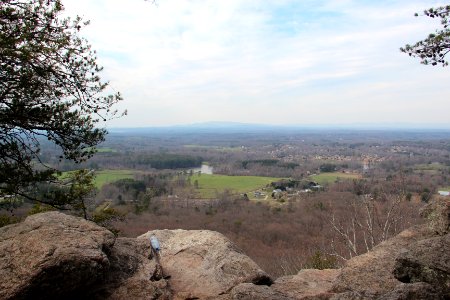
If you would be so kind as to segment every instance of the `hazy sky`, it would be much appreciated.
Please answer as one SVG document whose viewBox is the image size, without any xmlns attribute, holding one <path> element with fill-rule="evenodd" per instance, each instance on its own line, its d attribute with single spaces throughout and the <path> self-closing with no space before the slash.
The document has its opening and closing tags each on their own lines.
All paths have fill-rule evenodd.
<svg viewBox="0 0 450 300">
<path fill-rule="evenodd" d="M 125 99 L 118 107 L 128 110 L 128 116 L 108 123 L 108 127 L 129 127 L 199 123 L 209 121 L 225 121 L 272 124 L 292 124 L 411 123 L 436 124 L 450 129 L 450 68 L 425 66 L 399 51 L 399 47 L 422 39 L 440 25 L 439 21 L 424 17 L 414 17 L 415 12 L 446 3 L 441 1 L 335 0 L 314 1 L 264 0 L 157 0 L 157 6 L 142 0 L 64 0 L 68 15 L 78 14 L 92 23 L 81 32 L 98 52 L 100 62 L 105 68 L 102 77 L 110 81 L 112 89 L 122 92 Z"/>
</svg>

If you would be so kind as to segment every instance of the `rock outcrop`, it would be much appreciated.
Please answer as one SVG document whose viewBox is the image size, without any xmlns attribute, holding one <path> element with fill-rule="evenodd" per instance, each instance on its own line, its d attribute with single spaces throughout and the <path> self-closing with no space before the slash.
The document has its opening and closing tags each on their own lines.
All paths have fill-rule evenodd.
<svg viewBox="0 0 450 300">
<path fill-rule="evenodd" d="M 300 272 L 293 276 L 286 276 L 277 279 L 272 287 L 275 290 L 288 296 L 292 299 L 307 299 L 313 297 L 317 299 L 327 299 L 333 295 L 331 291 L 334 282 L 335 282 L 341 271 L 336 269 L 321 270 L 311 269 L 300 270 Z"/>
<path fill-rule="evenodd" d="M 112 300 L 129 299 L 143 300 L 146 299 L 172 299 L 172 292 L 169 282 L 161 278 L 150 278 L 155 274 L 159 268 L 157 261 L 150 255 L 149 242 L 144 240 L 140 240 L 131 238 L 117 238 L 114 245 L 110 250 L 108 255 L 110 266 L 108 271 L 102 282 L 92 289 L 89 298 L 96 299 L 108 299 Z"/>
<path fill-rule="evenodd" d="M 434 288 L 437 292 L 450 298 L 450 234 L 423 240 L 411 245 L 409 250 L 401 252 L 397 258 L 393 273 L 396 278 L 402 282 L 407 283 L 427 283 Z"/>
<path fill-rule="evenodd" d="M 164 270 L 164 274 L 170 276 L 170 285 L 174 292 L 174 299 L 202 299 L 220 296 L 229 292 L 232 288 L 241 283 L 252 283 L 258 285 L 271 284 L 272 280 L 258 265 L 245 255 L 220 233 L 204 230 L 155 230 L 138 237 L 138 241 L 148 241 L 151 235 L 155 235 L 161 243 L 161 250 L 160 260 Z"/>
<path fill-rule="evenodd" d="M 232 288 L 242 283 L 271 285 L 272 279 L 222 235 L 216 232 L 208 231 L 162 230 L 153 231 L 137 238 L 117 238 L 109 231 L 89 221 L 57 212 L 49 212 L 31 216 L 21 223 L 0 228 L 0 274 L 4 280 L 0 281 L 0 299 L 160 299 L 215 299 L 228 294 Z M 159 239 L 163 250 L 158 258 L 151 256 L 149 236 L 155 234 Z M 165 274 L 161 276 L 155 276 L 160 270 Z"/>
<path fill-rule="evenodd" d="M 397 255 L 411 244 L 419 240 L 433 236 L 432 232 L 423 226 L 416 226 L 402 232 L 398 235 L 378 245 L 370 252 L 353 258 L 347 261 L 333 285 L 333 292 L 338 293 L 350 293 L 358 295 L 363 295 L 367 298 L 375 298 L 395 288 L 400 283 L 394 276 L 392 272 L 393 271 Z"/>
<path fill-rule="evenodd" d="M 273 289 L 268 286 L 259 285 L 255 285 L 250 283 L 244 283 L 238 285 L 230 291 L 231 292 L 220 299 L 227 300 L 252 300 L 256 299 L 263 300 L 271 300 L 275 299 L 280 300 L 288 300 L 293 299 L 285 294 L 277 291 Z"/>
<path fill-rule="evenodd" d="M 101 282 L 110 265 L 107 253 L 114 244 L 115 238 L 111 232 L 90 222 L 56 212 L 49 212 L 44 214 L 39 214 L 28 217 L 24 222 L 0 228 L 0 279 L 0 299 L 41 299 L 62 298 L 66 295 L 70 295 L 75 298 L 86 290 L 78 289 L 82 286 L 88 290 L 97 284 Z"/>
<path fill-rule="evenodd" d="M 450 232 L 450 200 L 447 198 L 441 198 L 427 204 L 426 206 L 422 208 L 420 214 L 427 222 L 427 227 L 438 235 L 444 235 Z"/>
<path fill-rule="evenodd" d="M 406 230 L 395 237 L 380 244 L 368 253 L 349 260 L 344 267 L 338 270 L 302 270 L 297 275 L 281 277 L 274 281 L 249 258 L 221 234 L 212 231 L 160 230 L 151 231 L 137 238 L 116 238 L 111 232 L 91 222 L 57 212 L 49 212 L 31 216 L 21 223 L 0 228 L 0 287 L 0 299 L 215 299 L 226 300 L 275 299 L 285 300 L 290 299 L 378 299 L 389 300 L 412 299 L 450 299 L 450 263 L 449 202 L 430 205 L 425 211 L 425 216 L 432 222 Z M 159 239 L 162 249 L 159 255 L 151 255 L 149 238 L 153 234 Z"/>
</svg>

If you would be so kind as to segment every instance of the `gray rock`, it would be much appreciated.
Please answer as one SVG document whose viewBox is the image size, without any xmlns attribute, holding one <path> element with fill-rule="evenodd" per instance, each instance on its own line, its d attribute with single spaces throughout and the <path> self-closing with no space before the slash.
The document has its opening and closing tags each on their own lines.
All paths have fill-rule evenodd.
<svg viewBox="0 0 450 300">
<path fill-rule="evenodd" d="M 427 226 L 436 233 L 440 235 L 446 234 L 450 232 L 450 200 L 447 198 L 439 197 L 422 208 L 420 213 L 423 218 L 427 221 Z"/>
<path fill-rule="evenodd" d="M 71 299 L 87 298 L 92 299 L 210 299 L 227 295 L 233 287 L 241 283 L 272 284 L 272 279 L 222 235 L 216 232 L 204 231 L 165 230 L 152 232 L 135 239 L 125 238 L 115 238 L 111 232 L 91 222 L 57 212 L 49 212 L 31 216 L 21 223 L 0 228 L 0 276 L 9 279 L 0 281 L 0 299 L 56 299 L 60 298 Z M 162 257 L 151 257 L 149 234 L 156 234 L 162 245 Z M 171 275 L 169 280 L 165 275 Z"/>
<path fill-rule="evenodd" d="M 329 299 L 331 300 L 378 300 L 379 298 L 379 294 L 375 294 L 369 291 L 349 291 L 345 292 L 336 294 Z"/>
<path fill-rule="evenodd" d="M 80 297 L 92 287 L 102 281 L 110 264 L 107 253 L 114 244 L 115 237 L 111 232 L 91 222 L 57 212 L 48 212 L 27 217 L 24 222 L 0 228 L 0 284 L 0 299 L 44 299 L 61 298 L 64 294 L 74 298 Z"/>
<path fill-rule="evenodd" d="M 386 294 L 379 298 L 379 300 L 421 300 L 425 299 L 432 300 L 440 300 L 445 298 L 437 292 L 432 286 L 428 284 L 423 282 L 418 283 L 408 284 L 400 284 L 392 291 Z"/>
<path fill-rule="evenodd" d="M 262 300 L 275 300 L 273 299 L 282 300 L 290 300 L 294 299 L 280 292 L 273 289 L 268 286 L 251 284 L 252 283 L 243 283 L 238 285 L 232 289 L 228 298 L 226 299 L 235 300 L 256 300 L 254 299 Z"/>
<path fill-rule="evenodd" d="M 433 236 L 433 232 L 425 226 L 416 226 L 403 231 L 398 235 L 384 242 L 377 246 L 370 252 L 353 258 L 346 263 L 333 285 L 333 291 L 336 293 L 350 293 L 356 297 L 347 299 L 359 299 L 356 295 L 362 295 L 362 297 L 375 297 L 386 293 L 393 290 L 400 282 L 396 279 L 392 273 L 397 255 L 411 244 L 417 241 Z"/>
<path fill-rule="evenodd" d="M 271 284 L 272 280 L 259 266 L 237 248 L 225 237 L 221 233 L 205 230 L 155 230 L 138 237 L 138 241 L 148 242 L 151 235 L 156 235 L 161 245 L 161 252 L 160 261 L 166 275 L 170 275 L 170 286 L 173 291 L 175 299 L 186 299 L 190 298 L 205 299 L 218 297 L 229 292 L 232 288 L 241 283 L 252 283 L 260 285 Z"/>
<path fill-rule="evenodd" d="M 450 298 L 450 234 L 445 235 L 419 241 L 410 246 L 408 250 L 403 252 L 397 257 L 393 273 L 396 278 L 402 282 L 407 283 L 424 282 L 429 284 L 435 289 Z"/>
<path fill-rule="evenodd" d="M 334 282 L 339 274 L 341 270 L 333 269 L 320 270 L 312 269 L 305 269 L 298 272 L 298 274 L 291 276 L 285 276 L 277 279 L 271 288 L 292 298 L 293 299 L 329 299 L 334 293 L 330 292 Z"/>
<path fill-rule="evenodd" d="M 172 295 L 168 281 L 161 278 L 152 281 L 151 277 L 160 267 L 156 260 L 150 256 L 150 249 L 149 244 L 144 240 L 139 240 L 131 238 L 117 238 L 116 242 L 109 255 L 110 267 L 103 283 L 98 286 L 98 288 L 92 291 L 90 298 L 99 299 L 159 299 L 171 299 Z"/>
</svg>

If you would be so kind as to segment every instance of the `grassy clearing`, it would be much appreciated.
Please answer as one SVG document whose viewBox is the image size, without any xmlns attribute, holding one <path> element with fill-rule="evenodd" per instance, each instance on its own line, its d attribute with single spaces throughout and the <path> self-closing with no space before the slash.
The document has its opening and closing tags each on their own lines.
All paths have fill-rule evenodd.
<svg viewBox="0 0 450 300">
<path fill-rule="evenodd" d="M 419 164 L 414 166 L 414 173 L 419 174 L 423 174 L 434 175 L 438 174 L 443 171 L 450 169 L 449 167 L 445 165 L 440 163 L 434 162 L 435 163 L 427 164 Z"/>
<path fill-rule="evenodd" d="M 444 170 L 450 167 L 446 166 L 445 165 L 440 163 L 434 162 L 435 163 L 427 164 L 419 164 L 414 166 L 414 169 L 417 170 L 436 170 L 434 171 Z"/>
<path fill-rule="evenodd" d="M 440 191 L 449 191 L 450 193 L 450 186 L 446 186 L 448 187 L 443 187 L 437 189 Z"/>
<path fill-rule="evenodd" d="M 198 197 L 207 199 L 210 198 L 215 198 L 217 194 L 222 192 L 227 189 L 235 193 L 248 193 L 256 190 L 260 188 L 264 187 L 274 181 L 280 180 L 277 178 L 270 177 L 250 176 L 234 176 L 218 175 L 196 174 L 191 177 L 191 182 L 193 185 L 196 179 L 198 182 Z"/>
<path fill-rule="evenodd" d="M 113 182 L 121 179 L 134 178 L 135 171 L 129 170 L 102 170 L 96 172 L 95 185 L 97 188 L 101 188 L 104 184 Z"/>
<path fill-rule="evenodd" d="M 418 164 L 414 166 L 414 172 L 420 174 L 427 174 L 432 175 L 439 174 L 441 171 L 450 170 L 450 167 L 440 163 L 434 162 L 435 163 L 425 164 Z"/>
<path fill-rule="evenodd" d="M 117 150 L 109 147 L 101 147 L 96 149 L 98 153 L 110 153 L 117 152 Z"/>
<path fill-rule="evenodd" d="M 427 169 L 424 169 L 420 170 L 415 170 L 413 171 L 415 174 L 419 174 L 436 175 L 440 173 L 440 171 L 438 170 Z"/>
<path fill-rule="evenodd" d="M 324 185 L 334 183 L 336 180 L 341 179 L 346 179 L 348 180 L 353 179 L 357 179 L 361 178 L 361 174 L 351 174 L 336 172 L 331 172 L 329 173 L 323 173 L 316 175 L 314 175 L 310 176 L 311 180 L 312 180 L 320 184 L 320 185 Z"/>
<path fill-rule="evenodd" d="M 94 181 L 95 186 L 100 189 L 104 184 L 113 182 L 122 179 L 130 178 L 130 179 L 134 178 L 134 173 L 135 175 L 136 171 L 128 170 L 102 170 L 100 171 L 96 171 L 95 174 L 96 175 Z M 70 173 L 75 172 L 73 171 L 66 171 L 68 172 L 63 172 L 59 178 L 64 179 L 68 177 Z"/>
</svg>

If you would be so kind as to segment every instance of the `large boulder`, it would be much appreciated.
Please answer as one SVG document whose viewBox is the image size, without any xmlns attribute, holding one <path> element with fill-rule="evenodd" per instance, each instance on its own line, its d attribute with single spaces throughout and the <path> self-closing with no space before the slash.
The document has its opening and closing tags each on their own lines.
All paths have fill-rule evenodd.
<svg viewBox="0 0 450 300">
<path fill-rule="evenodd" d="M 315 270 L 317 269 L 305 269 L 298 272 L 298 274 L 291 276 L 285 276 L 277 279 L 271 287 L 275 290 L 288 296 L 292 299 L 328 299 L 334 294 L 330 291 L 334 282 L 341 271 L 337 269 Z"/>
<path fill-rule="evenodd" d="M 148 241 L 131 238 L 117 238 L 114 246 L 109 254 L 110 268 L 106 275 L 103 283 L 99 285 L 92 292 L 89 298 L 98 299 L 108 299 L 112 300 L 129 299 L 171 299 L 171 290 L 168 281 L 161 278 L 151 278 L 152 276 L 159 267 L 158 263 L 155 258 L 150 255 L 150 247 Z"/>
<path fill-rule="evenodd" d="M 400 284 L 393 290 L 376 299 L 381 300 L 425 300 L 423 299 L 432 300 L 439 300 L 444 299 L 443 295 L 435 290 L 432 286 L 426 283 L 422 282 L 407 284 Z"/>
<path fill-rule="evenodd" d="M 80 298 L 95 285 L 101 282 L 110 264 L 107 254 L 113 245 L 115 238 L 111 232 L 91 222 L 57 212 L 48 212 L 27 217 L 24 222 L 0 228 L 0 279 L 0 299 L 43 299 L 62 298 L 68 294 L 72 298 Z"/>
<path fill-rule="evenodd" d="M 411 283 L 424 282 L 430 284 L 434 289 L 450 298 L 450 234 L 445 235 L 419 241 L 410 246 L 409 249 L 404 251 L 397 257 L 393 273 L 397 279 L 405 283 Z"/>
<path fill-rule="evenodd" d="M 229 293 L 218 299 L 223 300 L 251 300 L 255 299 L 268 300 L 276 299 L 283 300 L 322 300 L 329 299 L 335 294 L 330 292 L 333 283 L 340 271 L 336 269 L 321 270 L 311 269 L 300 270 L 297 275 L 279 277 L 271 286 L 261 285 L 257 285 L 250 283 L 242 283 L 233 288 Z"/>
<path fill-rule="evenodd" d="M 377 246 L 371 251 L 365 254 L 353 258 L 347 261 L 333 285 L 333 292 L 348 295 L 340 298 L 336 297 L 334 299 L 359 299 L 355 297 L 349 295 L 363 295 L 360 299 L 367 298 L 365 299 L 375 298 L 395 289 L 400 283 L 394 276 L 392 272 L 394 268 L 398 254 L 415 242 L 433 236 L 433 232 L 425 226 L 414 226 L 402 232 L 396 236 L 384 242 Z"/>
<path fill-rule="evenodd" d="M 0 281 L 0 299 L 79 299 L 83 298 L 96 299 L 212 299 L 227 295 L 236 285 L 247 282 L 253 284 L 272 284 L 271 278 L 221 234 L 209 231 L 163 230 L 150 232 L 138 238 L 116 238 L 110 231 L 86 220 L 57 212 L 49 212 L 31 216 L 21 223 L 0 228 L 0 274 L 5 280 Z M 151 256 L 149 237 L 152 233 L 158 237 L 162 246 L 162 256 Z"/>
<path fill-rule="evenodd" d="M 242 283 L 233 288 L 227 296 L 222 299 L 225 300 L 252 300 L 256 299 L 261 300 L 275 300 L 273 299 L 282 300 L 291 300 L 294 299 L 281 292 L 277 291 L 272 288 L 268 286 L 262 285 L 257 285 L 250 283 Z"/>
<path fill-rule="evenodd" d="M 229 292 L 232 288 L 241 283 L 251 283 L 259 285 L 270 285 L 272 280 L 259 266 L 243 253 L 239 249 L 220 233 L 206 230 L 155 230 L 138 237 L 137 240 L 148 243 L 150 236 L 155 235 L 161 243 L 161 251 L 160 260 L 165 275 L 170 276 L 170 286 L 173 291 L 175 299 L 212 299 Z"/>
<path fill-rule="evenodd" d="M 440 235 L 444 235 L 450 232 L 450 200 L 446 197 L 440 197 L 432 201 L 422 208 L 420 213 L 423 218 L 427 221 L 427 226 L 437 234 Z"/>
</svg>

